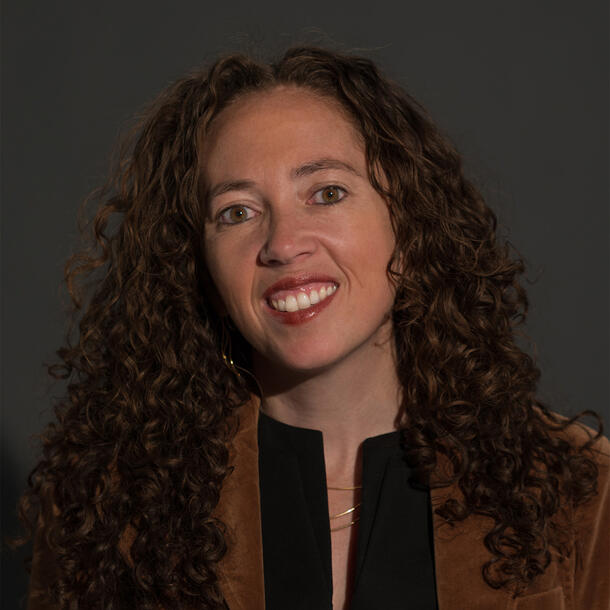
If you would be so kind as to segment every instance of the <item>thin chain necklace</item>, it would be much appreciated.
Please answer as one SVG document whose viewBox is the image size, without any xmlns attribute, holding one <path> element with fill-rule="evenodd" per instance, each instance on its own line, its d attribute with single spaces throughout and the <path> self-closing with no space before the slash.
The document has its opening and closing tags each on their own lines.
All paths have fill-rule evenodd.
<svg viewBox="0 0 610 610">
<path fill-rule="evenodd" d="M 329 517 L 331 520 L 336 519 L 354 512 L 361 506 L 360 502 L 344 511 L 337 514 Z M 330 531 L 332 532 L 347 528 L 352 526 L 359 521 L 359 514 L 349 523 L 344 525 L 333 528 L 331 526 Z M 327 488 L 328 490 L 349 491 L 359 490 L 363 487 L 362 486 L 342 487 L 338 487 L 328 486 Z"/>
</svg>

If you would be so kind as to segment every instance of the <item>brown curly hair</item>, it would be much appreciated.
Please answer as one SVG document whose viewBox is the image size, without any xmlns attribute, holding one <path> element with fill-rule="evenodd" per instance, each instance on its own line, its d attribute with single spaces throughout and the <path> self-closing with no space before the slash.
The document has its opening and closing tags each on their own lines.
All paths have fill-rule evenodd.
<svg viewBox="0 0 610 610">
<path fill-rule="evenodd" d="M 235 376 L 222 360 L 222 326 L 215 311 L 202 248 L 204 216 L 199 179 L 199 152 L 208 127 L 221 110 L 242 95 L 283 84 L 303 87 L 339 102 L 364 138 L 371 184 L 388 202 L 397 245 L 387 269 L 397 288 L 393 319 L 403 400 L 399 417 L 407 456 L 421 480 L 438 486 L 458 482 L 463 498 L 447 501 L 435 510 L 452 524 L 474 513 L 490 516 L 495 524 L 484 541 L 493 558 L 481 569 L 489 586 L 521 589 L 545 570 L 554 552 L 563 557 L 569 552 L 557 520 L 565 503 L 582 504 L 596 492 L 597 468 L 588 451 L 596 436 L 583 447 L 574 447 L 555 432 L 573 424 L 576 419 L 559 419 L 535 398 L 539 372 L 531 358 L 515 345 L 516 326 L 525 320 L 528 299 L 517 278 L 525 271 L 522 260 L 496 239 L 496 217 L 463 174 L 460 157 L 418 104 L 398 86 L 384 77 L 370 60 L 314 47 L 290 48 L 277 63 L 266 64 L 240 54 L 224 56 L 209 68 L 172 84 L 147 110 L 124 153 L 94 219 L 91 248 L 72 257 L 66 267 L 66 282 L 80 321 L 77 340 L 70 340 L 57 352 L 62 362 L 49 367 L 50 375 L 68 380 L 67 396 L 55 406 L 56 420 L 42 434 L 43 457 L 28 478 L 30 485 L 20 502 L 20 515 L 30 532 L 41 515 L 53 515 L 44 535 L 59 574 L 52 594 L 64 608 L 187 607 L 195 598 L 202 609 L 224 606 L 216 571 L 226 549 L 222 524 L 212 517 L 229 467 L 227 445 L 236 431 L 238 407 L 255 391 L 247 375 Z M 132 525 L 136 532 L 129 566 L 118 547 L 120 536 Z M 440 456 L 445 456 L 452 468 L 444 480 L 434 480 Z M 234 358 L 247 368 L 247 345 L 234 348 Z"/>
</svg>

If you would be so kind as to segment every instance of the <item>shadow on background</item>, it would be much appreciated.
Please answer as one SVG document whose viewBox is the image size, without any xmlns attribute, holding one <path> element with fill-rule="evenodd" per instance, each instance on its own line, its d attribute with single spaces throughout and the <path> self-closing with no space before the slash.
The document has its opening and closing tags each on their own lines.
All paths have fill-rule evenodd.
<svg viewBox="0 0 610 610">
<path fill-rule="evenodd" d="M 25 481 L 17 480 L 16 475 L 17 470 L 15 458 L 6 451 L 4 444 L 1 449 L 2 471 L 1 495 L 2 534 L 1 567 L 1 608 L 8 610 L 26 608 L 26 603 L 28 576 L 25 565 L 26 559 L 31 556 L 32 548 L 30 543 L 15 550 L 7 545 L 7 539 L 23 534 L 23 530 L 17 516 L 17 503 L 25 488 Z"/>
</svg>

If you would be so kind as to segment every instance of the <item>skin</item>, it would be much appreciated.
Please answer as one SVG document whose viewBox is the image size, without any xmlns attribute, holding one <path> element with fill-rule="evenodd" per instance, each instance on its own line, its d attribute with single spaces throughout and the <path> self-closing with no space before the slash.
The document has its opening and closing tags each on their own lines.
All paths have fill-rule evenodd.
<svg viewBox="0 0 610 610">
<path fill-rule="evenodd" d="M 322 430 L 327 482 L 329 486 L 359 485 L 361 467 L 360 448 L 365 438 L 392 431 L 399 404 L 399 384 L 396 376 L 391 317 L 394 289 L 385 272 L 395 244 L 386 202 L 369 183 L 363 139 L 337 103 L 303 88 L 280 86 L 266 92 L 246 95 L 221 112 L 204 138 L 202 148 L 202 178 L 209 195 L 221 182 L 249 181 L 216 196 L 208 197 L 204 245 L 207 266 L 221 300 L 223 309 L 253 348 L 254 373 L 263 391 L 263 410 L 276 419 L 295 426 Z M 303 324 L 286 325 L 273 316 L 263 294 L 276 281 L 302 272 L 317 273 L 331 277 L 339 285 L 329 305 Z M 342 609 L 349 604 L 357 525 L 332 533 L 333 607 Z M 340 513 L 359 501 L 359 492 L 329 491 L 329 515 Z M 311 170 L 296 177 L 294 170 L 314 161 L 331 158 L 351 166 Z M 348 524 L 352 514 L 333 521 L 333 525 Z"/>
</svg>

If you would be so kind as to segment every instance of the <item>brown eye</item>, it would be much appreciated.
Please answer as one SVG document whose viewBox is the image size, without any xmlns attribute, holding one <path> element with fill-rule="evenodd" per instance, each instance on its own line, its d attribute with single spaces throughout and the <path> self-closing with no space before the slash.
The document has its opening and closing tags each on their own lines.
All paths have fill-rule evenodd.
<svg viewBox="0 0 610 610">
<path fill-rule="evenodd" d="M 314 199 L 317 203 L 328 204 L 328 205 L 337 203 L 343 199 L 346 195 L 346 191 L 342 188 L 334 185 L 331 185 L 318 190 Z"/>
<path fill-rule="evenodd" d="M 333 203 L 337 200 L 338 196 L 338 190 L 332 187 L 326 187 L 322 192 L 322 196 L 325 202 L 332 203 Z"/>
<path fill-rule="evenodd" d="M 247 215 L 244 209 L 242 208 L 232 208 L 229 212 L 229 216 L 231 221 L 234 222 L 239 222 L 243 220 L 243 219 L 247 217 Z"/>
<path fill-rule="evenodd" d="M 246 206 L 240 205 L 234 205 L 222 211 L 219 217 L 219 221 L 223 224 L 239 224 L 245 222 L 254 216 L 253 211 Z"/>
</svg>

